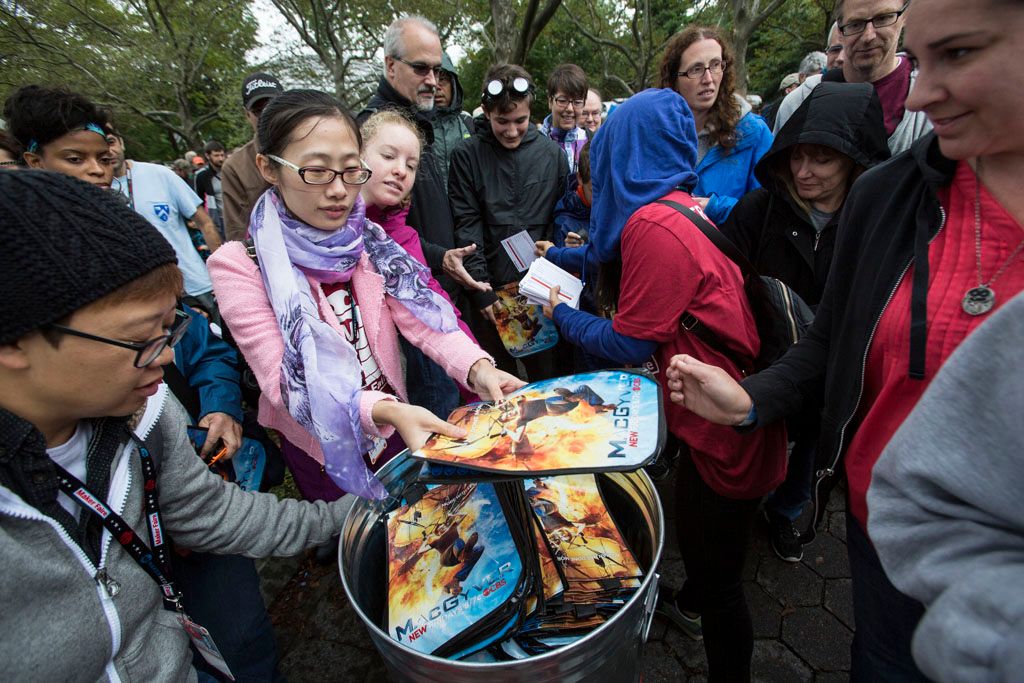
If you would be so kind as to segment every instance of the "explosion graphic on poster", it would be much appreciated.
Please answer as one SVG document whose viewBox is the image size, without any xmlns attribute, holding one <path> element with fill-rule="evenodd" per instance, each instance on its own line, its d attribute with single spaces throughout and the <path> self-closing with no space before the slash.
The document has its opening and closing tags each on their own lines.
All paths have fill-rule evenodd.
<svg viewBox="0 0 1024 683">
<path fill-rule="evenodd" d="M 647 375 L 626 371 L 602 371 L 581 374 L 534 383 L 513 392 L 501 401 L 476 403 L 457 408 L 448 421 L 465 428 L 469 435 L 461 441 L 434 434 L 413 457 L 487 471 L 549 474 L 586 471 L 637 469 L 656 455 L 660 436 L 660 396 L 657 383 Z"/>
<path fill-rule="evenodd" d="M 497 329 L 501 340 L 508 353 L 514 357 L 525 357 L 551 348 L 558 342 L 559 336 L 554 322 L 543 315 L 541 306 L 529 303 L 524 296 L 519 294 L 517 282 L 513 282 L 494 291 L 501 305 L 496 315 Z"/>
<path fill-rule="evenodd" d="M 601 581 L 607 579 L 622 579 L 629 580 L 624 586 L 633 587 L 640 585 L 637 580 L 643 573 L 605 506 L 595 476 L 591 474 L 579 474 L 535 479 L 524 482 L 528 499 L 541 524 L 543 531 L 566 580 L 571 583 L 584 582 L 579 588 L 602 590 Z"/>
<path fill-rule="evenodd" d="M 417 502 L 403 506 L 388 514 L 387 525 L 388 555 L 388 633 L 395 640 L 422 653 L 432 653 L 503 605 L 515 591 L 523 568 L 494 486 L 487 483 L 460 483 L 431 487 Z"/>
</svg>

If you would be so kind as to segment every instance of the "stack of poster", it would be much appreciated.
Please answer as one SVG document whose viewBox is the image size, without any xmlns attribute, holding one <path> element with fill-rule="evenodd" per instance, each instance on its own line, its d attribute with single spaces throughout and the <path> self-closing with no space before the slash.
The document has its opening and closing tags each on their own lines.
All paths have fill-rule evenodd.
<svg viewBox="0 0 1024 683">
<path fill-rule="evenodd" d="M 654 459 L 663 443 L 660 394 L 653 378 L 639 371 L 605 371 L 572 376 L 528 385 L 497 402 L 478 403 L 456 409 L 449 420 L 467 428 L 468 437 L 457 441 L 434 435 L 413 457 L 424 460 L 419 479 L 403 490 L 401 504 L 386 515 L 388 580 L 387 631 L 394 640 L 417 651 L 443 657 L 476 661 L 500 661 L 530 657 L 564 645 L 600 626 L 634 595 L 645 574 L 603 497 L 601 471 L 633 470 Z"/>
</svg>

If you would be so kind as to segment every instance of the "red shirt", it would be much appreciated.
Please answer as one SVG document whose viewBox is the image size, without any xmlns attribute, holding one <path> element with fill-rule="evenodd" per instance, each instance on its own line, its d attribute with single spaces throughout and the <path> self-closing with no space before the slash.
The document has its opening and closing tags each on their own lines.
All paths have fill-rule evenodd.
<svg viewBox="0 0 1024 683">
<path fill-rule="evenodd" d="M 900 64 L 895 70 L 872 84 L 880 100 L 882 106 L 886 131 L 887 135 L 892 135 L 904 117 L 905 113 L 905 103 L 909 93 L 911 72 L 912 68 L 909 60 L 899 56 Z"/>
<path fill-rule="evenodd" d="M 754 319 L 746 297 L 739 268 L 715 247 L 699 229 L 671 207 L 651 203 L 633 214 L 622 231 L 621 246 L 623 264 L 619 308 L 612 325 L 619 334 L 660 342 L 655 357 L 666 398 L 666 414 L 669 430 L 692 448 L 694 461 L 703 480 L 720 495 L 738 500 L 760 497 L 774 489 L 783 479 L 785 471 L 785 428 L 781 424 L 742 435 L 731 427 L 712 424 L 679 405 L 667 401 L 664 370 L 673 355 L 684 353 L 725 369 L 737 380 L 742 376 L 734 362 L 680 327 L 683 312 L 690 312 L 725 341 L 736 354 L 753 360 L 760 348 Z M 676 190 L 665 197 L 692 208 L 698 206 L 689 195 Z"/>
<path fill-rule="evenodd" d="M 947 210 L 946 225 L 929 247 L 929 275 L 925 380 L 909 379 L 910 304 L 914 266 L 907 271 L 879 322 L 869 353 L 858 417 L 863 418 L 845 456 L 845 466 L 848 479 L 851 512 L 866 530 L 868 513 L 866 499 L 873 467 L 890 439 L 912 410 L 946 359 L 971 331 L 992 315 L 971 316 L 962 311 L 961 302 L 966 291 L 978 285 L 974 220 L 975 175 L 966 162 L 959 162 L 952 186 L 940 193 L 940 201 Z M 981 193 L 982 220 L 982 275 L 987 281 L 1005 262 L 1024 237 L 1024 230 L 983 187 Z M 1024 259 L 1020 253 L 991 286 L 996 294 L 995 310 L 1024 288 Z"/>
</svg>

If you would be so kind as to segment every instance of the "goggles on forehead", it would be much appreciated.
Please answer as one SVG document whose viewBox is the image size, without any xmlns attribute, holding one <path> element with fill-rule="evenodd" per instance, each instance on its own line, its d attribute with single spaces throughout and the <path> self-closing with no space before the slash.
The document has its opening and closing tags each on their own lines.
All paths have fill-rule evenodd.
<svg viewBox="0 0 1024 683">
<path fill-rule="evenodd" d="M 528 79 L 521 77 L 516 77 L 509 82 L 498 79 L 493 79 L 486 84 L 483 94 L 484 100 L 492 100 L 507 92 L 513 95 L 525 96 L 533 91 L 533 86 Z"/>
</svg>

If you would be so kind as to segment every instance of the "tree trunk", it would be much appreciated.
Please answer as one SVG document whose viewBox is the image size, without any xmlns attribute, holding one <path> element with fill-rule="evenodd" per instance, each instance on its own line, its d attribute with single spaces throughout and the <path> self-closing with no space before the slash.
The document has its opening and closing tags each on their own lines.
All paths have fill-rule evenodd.
<svg viewBox="0 0 1024 683">
<path fill-rule="evenodd" d="M 509 0 L 491 0 L 490 4 L 492 13 L 494 30 L 494 56 L 496 62 L 513 62 L 518 48 L 517 44 L 519 35 L 514 6 Z"/>
<path fill-rule="evenodd" d="M 736 76 L 736 90 L 738 94 L 745 95 L 747 91 L 746 51 L 753 34 L 766 19 L 789 0 L 771 0 L 762 9 L 762 0 L 730 0 L 730 8 L 732 15 L 734 32 L 733 37 L 735 52 L 735 61 L 734 68 Z"/>
</svg>

